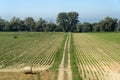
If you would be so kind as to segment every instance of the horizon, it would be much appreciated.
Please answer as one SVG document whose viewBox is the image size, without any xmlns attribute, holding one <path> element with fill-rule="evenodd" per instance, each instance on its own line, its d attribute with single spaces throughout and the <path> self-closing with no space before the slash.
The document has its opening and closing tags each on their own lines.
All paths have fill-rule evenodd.
<svg viewBox="0 0 120 80">
<path fill-rule="evenodd" d="M 27 17 L 32 17 L 36 20 L 40 18 L 47 19 L 51 19 L 56 20 L 58 13 L 63 12 L 69 12 L 74 11 L 79 13 L 80 22 L 91 22 L 89 23 L 97 22 L 103 19 L 108 16 L 114 18 L 116 18 L 120 20 L 120 4 L 119 6 L 120 1 L 118 0 L 95 0 L 89 1 L 91 0 L 78 1 L 80 0 L 73 1 L 65 0 L 67 1 L 62 0 L 58 1 L 54 0 L 51 1 L 47 0 L 42 1 L 36 0 L 19 0 L 2 0 L 4 1 L 0 1 L 0 17 L 6 20 L 10 20 L 13 16 L 23 19 Z"/>
</svg>

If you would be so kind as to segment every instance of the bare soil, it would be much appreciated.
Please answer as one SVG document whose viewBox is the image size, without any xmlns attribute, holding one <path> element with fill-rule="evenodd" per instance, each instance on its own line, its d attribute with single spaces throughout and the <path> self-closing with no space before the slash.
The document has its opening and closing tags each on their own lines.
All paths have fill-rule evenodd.
<svg viewBox="0 0 120 80">
<path fill-rule="evenodd" d="M 23 72 L 0 72 L 0 80 L 54 80 L 55 74 L 53 71 L 43 71 L 39 73 L 28 74 L 24 74 Z"/>
<path fill-rule="evenodd" d="M 65 44 L 64 49 L 62 60 L 60 66 L 59 65 L 59 70 L 57 80 L 72 80 L 72 73 L 70 63 L 70 34 L 69 34 Z"/>
</svg>

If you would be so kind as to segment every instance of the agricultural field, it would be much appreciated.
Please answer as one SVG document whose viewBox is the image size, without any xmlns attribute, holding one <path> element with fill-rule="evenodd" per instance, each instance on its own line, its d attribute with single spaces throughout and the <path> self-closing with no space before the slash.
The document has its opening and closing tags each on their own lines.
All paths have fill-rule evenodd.
<svg viewBox="0 0 120 80">
<path fill-rule="evenodd" d="M 73 33 L 73 39 L 74 49 L 74 53 L 76 60 L 76 64 L 78 68 L 79 74 L 81 80 L 120 80 L 120 33 Z"/>
<path fill-rule="evenodd" d="M 64 39 L 65 33 L 59 33 L 55 32 L 51 33 L 33 32 L 0 32 L 0 71 L 5 72 L 15 72 L 22 71 L 25 66 L 32 66 L 33 70 L 37 71 L 40 70 L 48 69 L 54 62 L 57 49 L 59 48 L 61 44 Z"/>
<path fill-rule="evenodd" d="M 120 80 L 120 33 L 77 33 L 49 32 L 45 33 L 41 32 L 0 32 L 0 80 Z M 32 66 L 32 70 L 36 72 L 32 74 L 24 74 L 23 70 L 25 66 Z"/>
</svg>

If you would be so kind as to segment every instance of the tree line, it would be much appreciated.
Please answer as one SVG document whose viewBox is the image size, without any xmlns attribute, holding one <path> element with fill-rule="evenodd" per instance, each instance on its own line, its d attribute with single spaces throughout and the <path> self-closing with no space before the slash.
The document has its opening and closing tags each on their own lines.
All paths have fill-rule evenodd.
<svg viewBox="0 0 120 80">
<path fill-rule="evenodd" d="M 32 18 L 34 17 L 28 17 L 23 20 L 22 20 L 19 18 L 14 17 L 9 21 L 8 21 L 4 19 L 0 18 L 0 31 L 30 31 L 34 32 L 32 31 L 48 32 L 109 32 L 120 31 L 120 20 L 116 19 L 117 18 L 106 17 L 102 20 L 98 22 L 94 23 L 85 22 L 81 23 L 78 18 L 79 18 L 79 14 L 76 12 L 62 12 L 58 14 L 57 18 L 56 23 L 52 22 L 53 21 L 48 22 L 45 20 L 41 18 L 40 17 L 38 21 L 36 21 Z"/>
</svg>

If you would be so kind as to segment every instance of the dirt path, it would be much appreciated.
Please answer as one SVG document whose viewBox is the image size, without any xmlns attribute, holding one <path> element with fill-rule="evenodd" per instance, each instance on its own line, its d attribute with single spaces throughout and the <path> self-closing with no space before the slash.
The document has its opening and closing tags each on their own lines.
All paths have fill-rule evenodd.
<svg viewBox="0 0 120 80">
<path fill-rule="evenodd" d="M 65 43 L 63 55 L 61 63 L 59 67 L 58 77 L 57 80 L 72 80 L 72 72 L 70 64 L 70 34 L 69 32 L 67 39 Z"/>
</svg>

